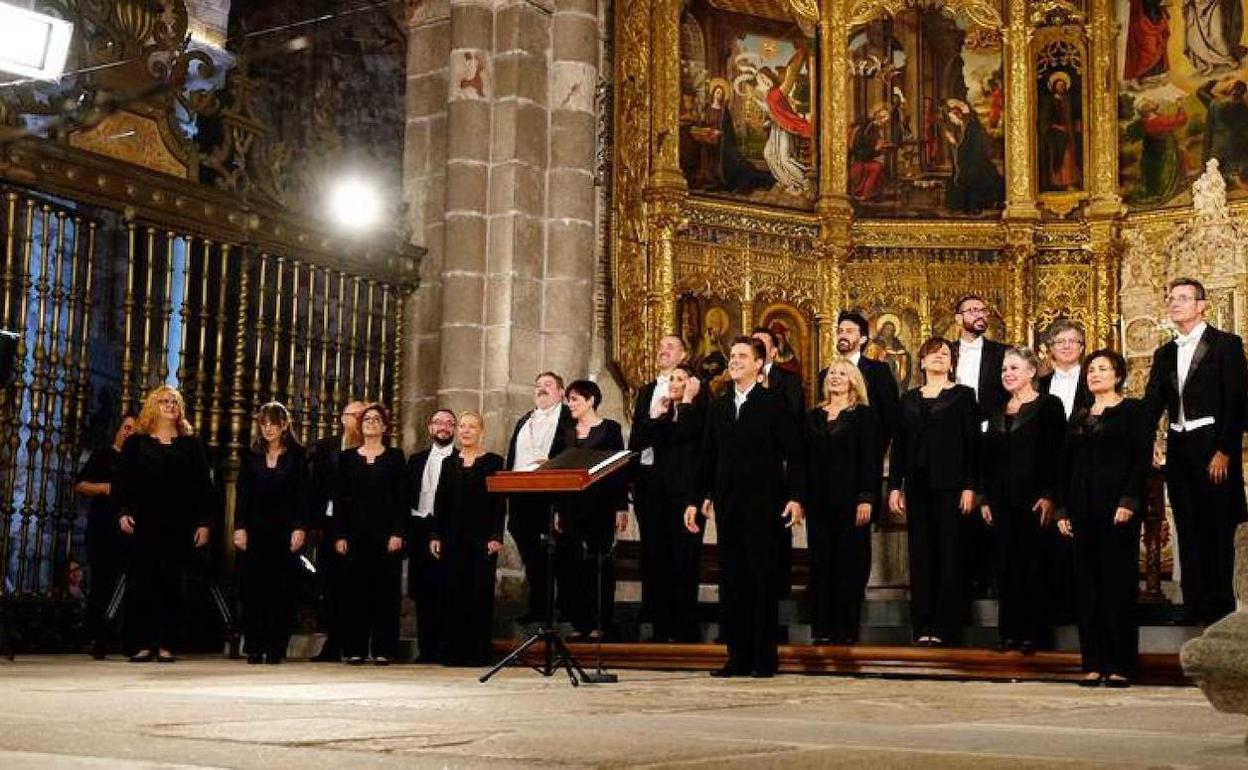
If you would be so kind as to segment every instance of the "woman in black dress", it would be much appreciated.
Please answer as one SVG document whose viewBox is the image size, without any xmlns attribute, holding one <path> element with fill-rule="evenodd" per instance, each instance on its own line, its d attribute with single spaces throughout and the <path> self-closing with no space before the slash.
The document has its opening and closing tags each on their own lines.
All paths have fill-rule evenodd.
<svg viewBox="0 0 1248 770">
<path fill-rule="evenodd" d="M 441 660 L 446 665 L 488 665 L 491 659 L 492 622 L 497 558 L 503 546 L 505 519 L 505 497 L 488 493 L 485 479 L 504 468 L 502 456 L 485 451 L 482 442 L 485 431 L 484 419 L 478 412 L 467 411 L 460 414 L 457 425 L 458 447 L 442 463 L 434 505 L 434 531 L 429 540 L 430 553 L 443 562 L 442 618 L 439 631 L 442 639 Z"/>
<path fill-rule="evenodd" d="M 706 421 L 706 402 L 699 381 L 688 364 L 679 363 L 671 371 L 668 395 L 661 398 L 653 419 L 654 478 L 656 485 L 656 498 L 663 501 L 663 514 L 659 526 L 665 527 L 661 539 L 665 546 L 657 573 L 665 579 L 659 581 L 654 611 L 654 641 L 699 642 L 697 606 L 701 553 L 705 518 L 699 512 L 696 532 L 688 530 L 684 523 L 684 511 L 687 504 L 689 480 L 694 475 Z"/>
<path fill-rule="evenodd" d="M 807 413 L 805 423 L 809 499 L 807 521 L 812 577 L 812 640 L 814 644 L 854 644 L 858 638 L 860 614 L 870 568 L 871 557 L 870 524 L 873 507 L 879 495 L 881 477 L 879 464 L 880 428 L 869 403 L 865 381 L 858 367 L 846 359 L 836 359 L 829 365 L 823 386 L 825 402 Z"/>
<path fill-rule="evenodd" d="M 134 663 L 155 660 L 172 664 L 184 570 L 195 548 L 202 548 L 209 542 L 210 528 L 218 509 L 205 448 L 186 419 L 183 396 L 171 386 L 159 385 L 146 396 L 133 434 L 124 442 L 118 476 L 113 490 L 120 511 L 119 528 L 133 540 L 127 610 L 128 636 L 135 652 L 130 659 Z"/>
<path fill-rule="evenodd" d="M 241 457 L 233 541 L 240 554 L 244 628 L 248 664 L 281 664 L 288 645 L 293 614 L 293 582 L 297 573 L 297 554 L 303 548 L 308 524 L 310 477 L 306 453 L 293 434 L 289 413 L 282 403 L 270 402 L 259 408 L 256 418 L 257 437 Z"/>
<path fill-rule="evenodd" d="M 1120 395 L 1127 373 L 1125 359 L 1113 350 L 1101 350 L 1090 354 L 1084 369 L 1088 388 L 1094 399 L 1092 407 L 1075 411 L 1069 425 L 1065 455 L 1063 508 L 1058 523 L 1060 534 L 1074 538 L 1081 655 L 1085 677 L 1080 684 L 1093 687 L 1102 682 L 1111 687 L 1126 687 L 1136 667 L 1138 648 L 1138 623 L 1135 612 L 1138 589 L 1138 559 L 1146 476 L 1151 462 L 1154 430 L 1143 402 Z"/>
<path fill-rule="evenodd" d="M 359 415 L 363 442 L 359 447 L 343 451 L 339 464 L 339 481 L 336 485 L 334 505 L 335 550 L 346 562 L 348 606 L 346 663 L 361 666 L 369 656 L 376 665 L 387 665 L 398 652 L 401 558 L 409 508 L 409 496 L 404 454 L 401 449 L 386 446 L 385 440 L 390 428 L 389 414 L 381 404 L 370 404 Z"/>
<path fill-rule="evenodd" d="M 961 531 L 961 517 L 973 512 L 980 436 L 975 393 L 970 387 L 955 384 L 957 348 L 944 338 L 934 337 L 924 343 L 918 353 L 924 383 L 904 394 L 901 400 L 901 420 L 890 453 L 889 506 L 894 513 L 907 517 L 912 624 L 917 643 L 924 646 L 943 645 L 961 623 L 964 613 Z"/>
<path fill-rule="evenodd" d="M 1046 635 L 1048 587 L 1045 577 L 1047 540 L 1059 484 L 1062 443 L 1066 427 L 1065 414 L 1060 398 L 1036 391 L 1037 358 L 1028 347 L 1014 347 L 1004 354 L 1001 379 L 1011 399 L 989 419 L 983 442 L 980 510 L 984 521 L 995 531 L 998 565 L 1000 650 L 1018 649 L 1029 655 Z"/>
<path fill-rule="evenodd" d="M 567 595 L 563 605 L 576 631 L 568 637 L 571 642 L 586 638 L 597 641 L 613 621 L 614 597 L 614 575 L 613 552 L 615 532 L 627 529 L 627 483 L 623 473 L 617 472 L 578 495 L 565 497 L 559 505 L 556 523 L 562 542 L 561 549 L 564 579 L 560 581 L 560 591 Z M 602 400 L 601 389 L 593 381 L 579 380 L 568 385 L 565 398 L 576 424 L 572 447 L 601 450 L 621 450 L 625 448 L 620 423 L 599 416 L 596 411 Z"/>
</svg>

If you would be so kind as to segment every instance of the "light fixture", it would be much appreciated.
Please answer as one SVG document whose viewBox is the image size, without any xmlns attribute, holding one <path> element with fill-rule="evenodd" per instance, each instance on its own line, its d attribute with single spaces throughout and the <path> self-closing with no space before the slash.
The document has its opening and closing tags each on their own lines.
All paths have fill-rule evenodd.
<svg viewBox="0 0 1248 770">
<path fill-rule="evenodd" d="M 0 1 L 0 71 L 34 79 L 47 80 L 58 80 L 63 73 L 73 32 L 73 24 L 68 21 Z"/>
<path fill-rule="evenodd" d="M 382 215 L 382 200 L 374 185 L 359 177 L 344 177 L 331 185 L 329 192 L 328 203 L 328 215 L 337 224 L 346 229 L 360 231 L 369 229 L 378 223 Z"/>
</svg>

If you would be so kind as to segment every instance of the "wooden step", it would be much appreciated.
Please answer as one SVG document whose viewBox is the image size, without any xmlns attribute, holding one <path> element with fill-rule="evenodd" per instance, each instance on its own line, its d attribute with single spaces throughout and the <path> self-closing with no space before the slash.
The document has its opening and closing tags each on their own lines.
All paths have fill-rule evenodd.
<svg viewBox="0 0 1248 770">
<path fill-rule="evenodd" d="M 1017 652 L 1002 653 L 982 648 L 929 648 L 905 646 L 864 645 L 840 646 L 782 645 L 779 649 L 781 673 L 861 675 L 907 678 L 938 678 L 998 681 L 1074 681 L 1082 676 L 1079 654 L 1067 652 L 1040 652 L 1025 656 Z M 723 645 L 705 644 L 609 643 L 601 645 L 603 668 L 708 671 L 721 667 L 726 661 L 726 649 Z M 1138 681 L 1142 684 L 1165 685 L 1189 685 L 1175 654 L 1141 654 Z M 597 646 L 591 644 L 576 643 L 567 645 L 585 669 L 595 666 Z M 536 664 L 544 653 L 544 646 L 538 643 L 524 659 L 528 665 Z M 494 650 L 501 655 L 513 649 L 517 643 L 509 640 L 499 640 L 494 642 Z"/>
</svg>

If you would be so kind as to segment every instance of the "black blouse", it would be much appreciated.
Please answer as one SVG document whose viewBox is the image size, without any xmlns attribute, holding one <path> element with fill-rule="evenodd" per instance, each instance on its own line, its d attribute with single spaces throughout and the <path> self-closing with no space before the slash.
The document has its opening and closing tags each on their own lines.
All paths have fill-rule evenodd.
<svg viewBox="0 0 1248 770">
<path fill-rule="evenodd" d="M 1106 408 L 1099 416 L 1092 414 L 1090 409 L 1080 409 L 1073 414 L 1068 429 L 1063 470 L 1065 515 L 1083 521 L 1111 518 L 1119 506 L 1137 513 L 1141 512 L 1144 500 L 1146 478 L 1151 464 L 1154 430 L 1145 404 L 1138 399 L 1127 398 L 1114 407 Z"/>
<path fill-rule="evenodd" d="M 442 462 L 434 505 L 435 532 L 430 535 L 430 539 L 440 539 L 448 552 L 459 550 L 483 548 L 489 540 L 503 542 L 506 510 L 505 496 L 487 492 L 486 478 L 504 469 L 504 458 L 494 453 L 486 453 L 477 457 L 471 466 L 464 467 L 461 453 L 456 449 Z"/>
<path fill-rule="evenodd" d="M 410 499 L 404 453 L 400 448 L 388 447 L 371 464 L 355 449 L 342 451 L 339 462 L 339 477 L 334 489 L 333 525 L 336 538 L 347 539 L 353 549 L 363 548 L 384 551 L 390 536 L 403 537 L 406 533 Z"/>
<path fill-rule="evenodd" d="M 274 468 L 268 468 L 265 451 L 244 450 L 241 458 L 235 518 L 235 528 L 247 530 L 251 539 L 262 538 L 287 542 L 293 529 L 306 529 L 310 519 L 310 481 L 306 452 L 301 446 L 290 446 L 281 453 Z"/>
<path fill-rule="evenodd" d="M 906 391 L 901 400 L 901 419 L 891 447 L 889 489 L 901 489 L 910 477 L 924 475 L 929 487 L 935 489 L 974 489 L 979 474 L 978 455 L 980 436 L 980 419 L 974 391 L 965 385 L 955 385 L 943 390 L 932 399 L 924 398 L 919 387 Z"/>
<path fill-rule="evenodd" d="M 563 509 L 572 515 L 604 515 L 627 509 L 627 473 L 618 471 L 578 495 L 567 496 L 563 504 Z M 620 450 L 625 448 L 621 427 L 618 422 L 604 418 L 601 423 L 591 428 L 585 437 L 581 438 L 572 433 L 573 447 L 601 450 Z"/>
<path fill-rule="evenodd" d="M 879 422 L 870 406 L 858 405 L 839 413 L 836 419 L 831 421 L 822 406 L 809 410 L 806 415 L 804 427 L 808 478 L 808 503 L 812 511 L 840 512 L 854 507 L 859 503 L 876 504 L 881 483 L 878 461 L 881 439 Z"/>
<path fill-rule="evenodd" d="M 983 504 L 1031 507 L 1039 498 L 1047 498 L 1058 503 L 1062 447 L 1066 425 L 1064 408 L 1060 399 L 1053 395 L 1040 394 L 1035 400 L 1021 405 L 1016 415 L 1008 415 L 1002 409 L 990 418 L 983 439 L 980 492 Z"/>
<path fill-rule="evenodd" d="M 665 497 L 677 501 L 683 505 L 690 495 L 690 487 L 697 470 L 698 454 L 705 429 L 707 408 L 700 400 L 693 403 L 676 403 L 655 421 L 652 427 L 654 459 L 653 472 Z"/>
<path fill-rule="evenodd" d="M 207 456 L 202 442 L 195 436 L 178 436 L 165 445 L 152 435 L 136 433 L 127 438 L 123 446 L 120 467 L 113 489 L 119 509 L 135 519 L 135 536 L 188 537 L 196 527 L 210 526 L 218 511 L 216 494 L 212 482 Z"/>
</svg>

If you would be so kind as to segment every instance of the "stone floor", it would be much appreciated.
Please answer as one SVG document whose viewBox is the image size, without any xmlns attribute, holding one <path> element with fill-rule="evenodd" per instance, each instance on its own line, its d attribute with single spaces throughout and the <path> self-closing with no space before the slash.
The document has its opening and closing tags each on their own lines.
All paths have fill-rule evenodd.
<svg viewBox="0 0 1248 770">
<path fill-rule="evenodd" d="M 1061 684 L 1004 684 L 787 676 L 771 680 L 713 680 L 702 674 L 624 671 L 618 684 L 570 688 L 565 678 L 544 679 L 526 670 L 511 670 L 485 686 L 475 682 L 477 671 L 405 666 L 378 669 L 297 663 L 261 668 L 223 659 L 186 660 L 172 666 L 96 663 L 77 657 L 23 657 L 14 663 L 0 662 L 0 768 L 292 767 L 301 768 L 540 766 L 587 767 L 665 767 L 669 766 L 871 768 L 1234 767 L 1246 767 L 1244 718 L 1216 713 L 1195 688 L 1145 688 L 1089 691 Z"/>
</svg>

